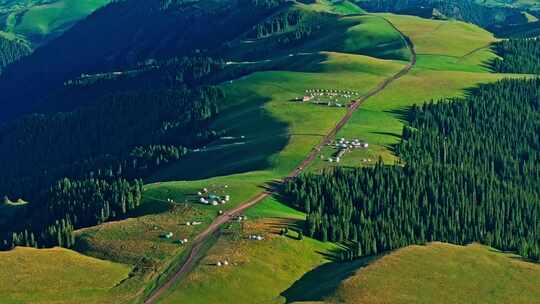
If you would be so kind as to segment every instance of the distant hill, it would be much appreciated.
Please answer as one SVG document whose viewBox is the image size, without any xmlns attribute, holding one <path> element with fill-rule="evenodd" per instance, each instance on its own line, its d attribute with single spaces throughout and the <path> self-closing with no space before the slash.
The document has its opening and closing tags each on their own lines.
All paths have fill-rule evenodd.
<svg viewBox="0 0 540 304">
<path fill-rule="evenodd" d="M 26 40 L 35 48 L 44 44 L 59 36 L 80 20 L 83 19 L 97 9 L 110 2 L 110 0 L 4 0 L 0 2 L 0 30 Z"/>
<path fill-rule="evenodd" d="M 490 5 L 489 1 L 482 3 L 472 0 L 358 0 L 357 3 L 363 8 L 369 11 L 386 12 L 414 15 L 427 18 L 444 16 L 472 23 L 488 29 L 497 29 L 504 26 L 519 24 L 525 24 L 529 22 L 528 17 L 523 13 L 523 9 L 515 7 L 499 5 Z"/>
</svg>

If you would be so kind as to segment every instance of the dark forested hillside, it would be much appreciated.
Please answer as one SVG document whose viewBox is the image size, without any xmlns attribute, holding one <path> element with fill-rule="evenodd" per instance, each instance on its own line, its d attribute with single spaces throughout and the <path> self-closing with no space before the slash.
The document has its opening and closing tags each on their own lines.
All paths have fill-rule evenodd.
<svg viewBox="0 0 540 304">
<path fill-rule="evenodd" d="M 69 236 L 73 229 L 94 225 L 125 214 L 140 204 L 141 179 L 163 166 L 178 160 L 192 148 L 204 145 L 218 136 L 220 132 L 207 129 L 206 125 L 218 112 L 218 104 L 223 95 L 221 90 L 211 87 L 195 87 L 190 89 L 184 88 L 122 92 L 109 95 L 75 111 L 52 114 L 34 114 L 6 124 L 0 128 L 0 165 L 2 172 L 0 179 L 0 193 L 6 196 L 5 200 L 22 198 L 29 202 L 21 212 L 0 213 L 0 236 L 5 240 L 2 247 L 7 248 L 17 244 L 37 246 L 70 245 Z M 20 206 L 6 206 L 15 210 Z"/>
<path fill-rule="evenodd" d="M 161 60 L 151 59 L 126 67 L 122 71 L 106 72 L 91 74 L 83 74 L 76 78 L 65 81 L 63 89 L 51 97 L 47 103 L 48 112 L 60 111 L 87 104 L 104 96 L 119 92 L 153 90 L 190 88 L 210 83 L 215 74 L 223 71 L 225 64 L 223 60 L 202 56 L 194 57 L 173 57 Z"/>
<path fill-rule="evenodd" d="M 219 90 L 210 88 L 193 90 L 177 90 L 151 91 L 141 93 L 124 93 L 107 97 L 91 106 L 72 112 L 47 115 L 37 114 L 8 124 L 0 129 L 0 163 L 3 173 L 0 179 L 0 192 L 9 196 L 22 196 L 27 193 L 31 193 L 47 184 L 42 178 L 55 179 L 65 176 L 82 175 L 86 172 L 111 167 L 118 171 L 120 164 L 111 161 L 127 157 L 135 147 L 157 145 L 193 147 L 208 140 L 211 136 L 204 128 L 204 122 L 217 113 L 217 102 L 221 95 Z M 139 167 L 130 162 L 128 168 Z M 40 153 L 35 153 L 35 148 L 39 147 Z"/>
<path fill-rule="evenodd" d="M 362 7 L 370 11 L 378 11 L 399 13 L 417 15 L 424 17 L 429 18 L 435 15 L 440 15 L 476 24 L 485 28 L 492 29 L 496 29 L 502 26 L 517 24 L 524 24 L 528 22 L 527 19 L 520 10 L 507 7 L 492 7 L 480 4 L 472 0 L 359 0 L 358 4 Z"/>
<path fill-rule="evenodd" d="M 530 38 L 528 39 L 515 39 L 503 40 L 494 44 L 493 49 L 500 57 L 491 62 L 492 68 L 495 72 L 510 73 L 517 73 L 540 74 L 540 40 L 537 38 Z"/>
<path fill-rule="evenodd" d="M 358 242 L 343 258 L 370 255 L 412 244 L 440 241 L 462 244 L 478 241 L 503 250 L 514 250 L 531 259 L 540 260 L 540 165 L 540 80 L 505 80 L 494 84 L 484 85 L 474 91 L 464 100 L 459 99 L 428 104 L 411 109 L 411 124 L 403 129 L 403 140 L 396 149 L 403 162 L 403 166 L 386 166 L 380 163 L 371 168 L 337 170 L 318 175 L 302 176 L 286 184 L 284 193 L 296 207 L 308 213 L 305 230 L 308 234 L 322 240 Z"/>
<path fill-rule="evenodd" d="M 29 55 L 31 51 L 28 46 L 16 40 L 11 40 L 4 38 L 0 36 L 0 75 L 4 68 L 8 65 L 15 61 L 16 61 L 22 57 Z"/>
<path fill-rule="evenodd" d="M 217 48 L 226 42 L 252 29 L 253 26 L 285 5 L 285 1 L 260 1 L 242 0 L 220 1 L 132 0 L 116 1 L 97 11 L 57 39 L 35 51 L 33 55 L 28 57 L 9 68 L 0 79 L 0 89 L 3 93 L 1 102 L 3 109 L 0 120 L 19 114 L 47 108 L 43 104 L 51 94 L 63 89 L 64 81 L 77 78 L 82 74 L 92 74 L 120 70 L 151 58 L 165 58 L 199 54 Z"/>
</svg>

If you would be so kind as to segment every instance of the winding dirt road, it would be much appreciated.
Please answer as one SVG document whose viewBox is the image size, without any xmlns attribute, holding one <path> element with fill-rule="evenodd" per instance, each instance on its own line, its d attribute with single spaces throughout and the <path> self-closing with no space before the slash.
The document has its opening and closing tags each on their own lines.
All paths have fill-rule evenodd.
<svg viewBox="0 0 540 304">
<path fill-rule="evenodd" d="M 155 290 L 144 302 L 146 304 L 154 304 L 170 288 L 194 268 L 198 259 L 203 245 L 219 230 L 220 226 L 226 223 L 247 209 L 260 202 L 272 194 L 272 190 L 267 190 L 242 203 L 237 207 L 224 213 L 216 218 L 213 222 L 194 239 L 188 256 L 180 268 L 165 283 Z M 416 52 L 412 43 L 406 36 L 389 21 L 385 19 L 396 31 L 400 33 L 411 53 L 411 60 L 406 66 L 397 73 L 386 79 L 360 98 L 356 100 L 349 106 L 345 115 L 336 125 L 321 141 L 310 153 L 298 167 L 286 177 L 286 179 L 296 177 L 315 160 L 321 149 L 332 140 L 335 136 L 351 118 L 353 114 L 365 101 L 384 90 L 387 86 L 396 80 L 409 73 L 416 63 Z"/>
</svg>

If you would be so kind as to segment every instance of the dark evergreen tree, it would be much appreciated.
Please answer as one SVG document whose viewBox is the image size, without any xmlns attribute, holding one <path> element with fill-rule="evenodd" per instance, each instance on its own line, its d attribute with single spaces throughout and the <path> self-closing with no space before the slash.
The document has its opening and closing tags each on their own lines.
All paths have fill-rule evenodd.
<svg viewBox="0 0 540 304">
<path fill-rule="evenodd" d="M 404 129 L 404 137 L 396 150 L 403 163 L 389 167 L 380 162 L 372 167 L 357 169 L 338 169 L 326 172 L 321 175 L 307 174 L 286 183 L 283 193 L 295 207 L 307 213 L 305 230 L 309 236 L 324 240 L 357 242 L 343 258 L 371 255 L 409 245 L 437 241 L 459 244 L 481 242 L 499 249 L 516 251 L 529 259 L 540 260 L 540 136 L 540 80 L 505 80 L 481 86 L 464 99 L 454 99 L 412 108 L 410 125 Z"/>
</svg>

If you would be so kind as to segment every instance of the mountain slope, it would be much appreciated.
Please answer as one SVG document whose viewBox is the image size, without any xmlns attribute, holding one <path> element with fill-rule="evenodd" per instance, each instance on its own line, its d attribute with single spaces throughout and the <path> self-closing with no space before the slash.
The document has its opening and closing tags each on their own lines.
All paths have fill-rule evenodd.
<svg viewBox="0 0 540 304">
<path fill-rule="evenodd" d="M 110 0 L 86 0 L 82 1 L 78 0 L 11 0 L 11 1 L 0 1 L 0 30 L 10 35 L 13 35 L 25 40 L 34 48 L 38 47 L 50 41 L 59 36 L 73 25 L 87 16 L 100 7 L 110 2 Z"/>
<path fill-rule="evenodd" d="M 0 115 L 0 120 L 38 109 L 40 105 L 51 93 L 61 89 L 65 80 L 77 77 L 82 73 L 96 73 L 133 65 L 148 58 L 179 56 L 199 53 L 203 50 L 214 49 L 229 40 L 241 34 L 286 4 L 281 2 L 260 3 L 242 0 L 193 2 L 148 0 L 129 0 L 112 3 L 94 13 L 56 40 L 37 50 L 32 55 L 8 69 L 0 80 L 0 87 L 5 94 L 0 102 L 5 110 Z"/>
</svg>

